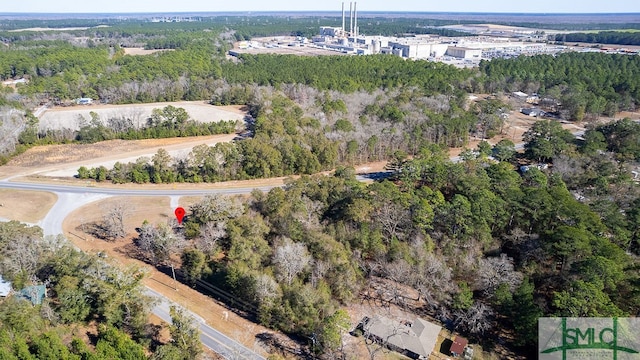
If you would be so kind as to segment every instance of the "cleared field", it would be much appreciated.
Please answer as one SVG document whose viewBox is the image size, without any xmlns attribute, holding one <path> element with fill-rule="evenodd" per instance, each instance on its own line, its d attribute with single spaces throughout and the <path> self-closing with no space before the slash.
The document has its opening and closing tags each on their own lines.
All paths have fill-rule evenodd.
<svg viewBox="0 0 640 360">
<path fill-rule="evenodd" d="M 256 44 L 258 45 L 246 48 L 240 48 L 240 42 L 234 44 L 234 52 L 242 54 L 280 54 L 287 55 L 310 56 L 343 55 L 348 55 L 338 51 L 334 51 L 315 47 L 308 44 L 304 46 L 291 46 L 287 45 L 296 41 L 296 37 L 271 37 L 253 38 L 251 42 L 252 44 Z"/>
<path fill-rule="evenodd" d="M 173 49 L 153 49 L 149 50 L 142 48 L 123 48 L 124 50 L 125 55 L 130 55 L 134 56 L 139 55 L 149 55 L 157 52 L 168 51 L 173 51 Z"/>
<path fill-rule="evenodd" d="M 117 140 L 106 141 L 94 144 L 69 144 L 42 146 L 38 146 L 31 149 L 11 160 L 6 166 L 0 167 L 0 178 L 11 176 L 30 175 L 37 174 L 58 177 L 73 177 L 80 166 L 92 167 L 103 166 L 110 168 L 117 162 L 130 162 L 142 157 L 150 158 L 161 148 L 165 149 L 171 156 L 178 157 L 186 156 L 194 146 L 205 144 L 212 146 L 220 142 L 230 142 L 237 135 L 233 134 L 224 134 L 196 137 L 137 140 L 133 141 Z"/>
<path fill-rule="evenodd" d="M 53 193 L 41 191 L 28 191 L 4 189 L 0 189 L 0 218 L 30 223 L 34 224 L 43 219 L 57 200 L 57 196 Z"/>
<path fill-rule="evenodd" d="M 104 124 L 111 118 L 127 118 L 131 120 L 136 127 L 144 126 L 151 115 L 154 109 L 161 109 L 169 105 L 180 108 L 184 108 L 193 120 L 203 123 L 216 122 L 226 120 L 242 120 L 245 116 L 242 112 L 236 111 L 227 107 L 219 107 L 211 105 L 203 101 L 183 101 L 181 102 L 172 102 L 137 104 L 109 105 L 81 105 L 69 107 L 56 107 L 48 109 L 39 117 L 39 126 L 40 130 L 57 130 L 65 128 L 76 130 L 91 120 L 91 112 L 96 113 Z"/>
</svg>

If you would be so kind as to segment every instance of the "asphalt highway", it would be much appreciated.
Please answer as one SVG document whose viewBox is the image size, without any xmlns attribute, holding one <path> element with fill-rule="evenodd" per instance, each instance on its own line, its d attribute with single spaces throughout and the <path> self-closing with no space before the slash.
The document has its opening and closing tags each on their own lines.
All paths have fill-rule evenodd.
<svg viewBox="0 0 640 360">
<path fill-rule="evenodd" d="M 206 324 L 203 319 L 195 314 L 190 313 L 201 332 L 200 339 L 203 345 L 209 348 L 227 359 L 241 359 L 264 360 L 264 357 L 260 356 L 250 349 L 223 334 Z M 147 287 L 146 294 L 158 300 L 157 301 L 152 311 L 157 316 L 167 323 L 171 323 L 170 306 L 174 305 L 161 294 L 152 290 Z"/>
</svg>

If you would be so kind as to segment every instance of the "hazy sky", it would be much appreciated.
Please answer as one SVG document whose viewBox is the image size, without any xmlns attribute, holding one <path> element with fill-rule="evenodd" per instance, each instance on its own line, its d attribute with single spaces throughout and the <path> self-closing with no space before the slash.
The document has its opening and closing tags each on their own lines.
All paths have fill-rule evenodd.
<svg viewBox="0 0 640 360">
<path fill-rule="evenodd" d="M 228 11 L 298 11 L 329 10 L 340 11 L 342 1 L 320 0 L 315 1 L 297 0 L 188 0 L 114 0 L 83 1 L 75 0 L 0 0 L 0 12 L 54 12 L 58 13 L 131 12 L 186 12 L 203 11 L 207 12 Z M 418 11 L 423 12 L 436 11 L 459 12 L 510 12 L 559 13 L 585 13 L 640 12 L 640 1 L 636 0 L 486 0 L 455 0 L 451 1 L 441 0 L 358 0 L 358 11 Z M 344 5 L 348 12 L 349 4 L 348 0 Z"/>
</svg>

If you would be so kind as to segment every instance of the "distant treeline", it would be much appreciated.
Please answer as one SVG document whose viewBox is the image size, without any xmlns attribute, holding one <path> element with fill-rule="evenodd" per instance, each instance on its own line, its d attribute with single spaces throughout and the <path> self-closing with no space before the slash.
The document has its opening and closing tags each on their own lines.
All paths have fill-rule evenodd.
<svg viewBox="0 0 640 360">
<path fill-rule="evenodd" d="M 586 113 L 597 115 L 604 114 L 612 116 L 619 110 L 633 110 L 640 102 L 640 79 L 637 75 L 640 71 L 640 57 L 627 55 L 613 54 L 571 52 L 557 55 L 521 56 L 515 59 L 497 59 L 481 62 L 480 70 L 484 75 L 478 83 L 475 90 L 479 92 L 516 91 L 537 92 L 547 97 L 560 100 L 568 118 L 582 120 Z"/>
<path fill-rule="evenodd" d="M 256 37 L 279 35 L 286 35 L 301 36 L 310 38 L 318 34 L 320 26 L 327 26 L 340 27 L 342 23 L 341 17 L 331 18 L 313 18 L 289 19 L 285 22 L 271 17 L 256 17 L 258 18 L 242 19 L 236 18 L 227 22 L 237 21 L 232 27 L 235 31 L 236 40 L 246 40 Z M 363 18 L 358 21 L 359 34 L 366 35 L 401 36 L 407 34 L 434 34 L 442 36 L 469 36 L 473 34 L 453 30 L 437 28 L 439 26 L 458 24 L 458 21 L 410 18 L 379 18 Z M 346 28 L 350 27 L 347 20 Z"/>
<path fill-rule="evenodd" d="M 618 31 L 602 31 L 604 32 L 592 33 L 581 33 L 559 34 L 555 35 L 555 41 L 566 42 L 574 42 L 597 43 L 607 44 L 630 45 L 640 45 L 640 32 Z"/>
</svg>

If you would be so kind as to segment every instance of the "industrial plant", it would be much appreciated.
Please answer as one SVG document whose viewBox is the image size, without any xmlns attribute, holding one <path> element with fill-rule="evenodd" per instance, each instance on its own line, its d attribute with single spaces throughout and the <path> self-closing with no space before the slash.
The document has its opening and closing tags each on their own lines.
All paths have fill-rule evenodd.
<svg viewBox="0 0 640 360">
<path fill-rule="evenodd" d="M 320 26 L 318 34 L 310 39 L 303 37 L 275 37 L 258 40 L 240 42 L 235 50 L 229 51 L 230 56 L 246 52 L 250 53 L 271 52 L 302 55 L 325 55 L 334 53 L 355 55 L 390 54 L 409 59 L 420 59 L 447 63 L 460 67 L 470 67 L 478 65 L 481 60 L 516 57 L 522 55 L 551 54 L 568 51 L 602 51 L 601 49 L 587 48 L 576 48 L 546 42 L 545 33 L 537 29 L 486 24 L 458 25 L 444 26 L 440 28 L 466 32 L 474 36 L 450 37 L 435 35 L 410 35 L 402 37 L 361 35 L 358 25 L 358 13 L 357 2 L 349 2 L 348 15 L 343 1 L 342 10 L 341 26 Z M 552 33 L 547 30 L 546 36 Z"/>
<path fill-rule="evenodd" d="M 349 5 L 349 25 L 348 32 L 345 26 L 346 22 L 345 6 L 342 2 L 342 27 L 320 26 L 318 35 L 313 38 L 310 46 L 341 52 L 361 55 L 372 54 L 392 54 L 411 59 L 429 59 L 437 61 L 457 60 L 467 64 L 477 63 L 484 58 L 505 57 L 522 54 L 532 54 L 556 52 L 562 49 L 556 46 L 551 47 L 544 43 L 527 41 L 515 41 L 511 38 L 482 36 L 453 38 L 434 35 L 418 35 L 410 37 L 364 36 L 359 34 L 358 21 L 357 3 L 352 1 Z"/>
</svg>

